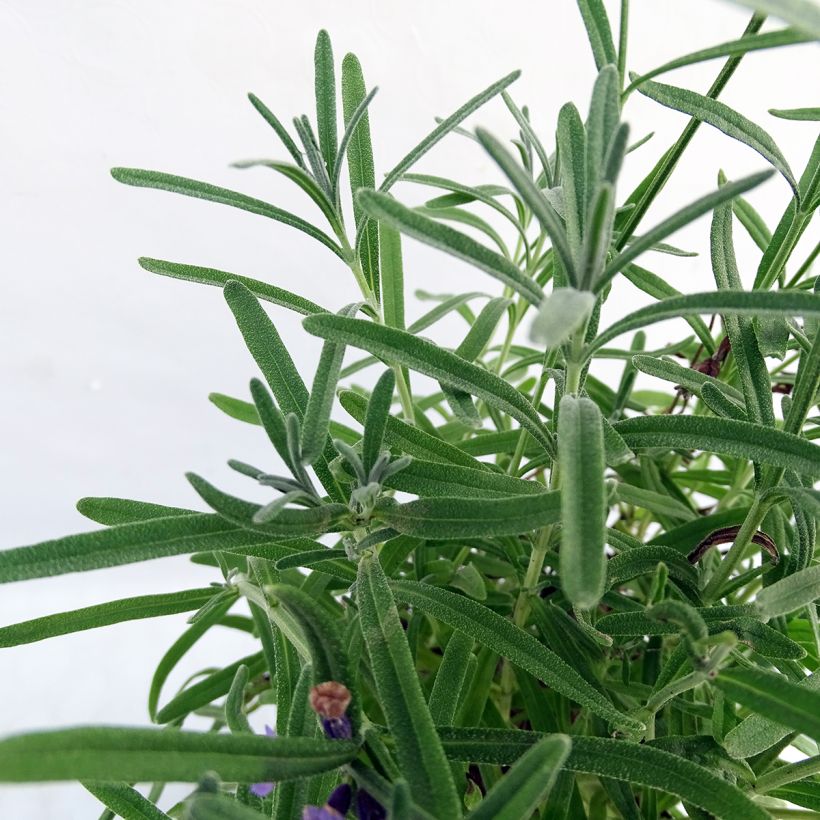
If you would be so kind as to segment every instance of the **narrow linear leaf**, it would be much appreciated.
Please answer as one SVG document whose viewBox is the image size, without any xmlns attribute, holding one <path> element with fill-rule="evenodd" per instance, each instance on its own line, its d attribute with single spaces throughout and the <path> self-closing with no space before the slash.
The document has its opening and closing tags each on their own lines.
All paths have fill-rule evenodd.
<svg viewBox="0 0 820 820">
<path fill-rule="evenodd" d="M 144 257 L 140 257 L 138 261 L 141 267 L 150 272 L 173 278 L 215 286 L 222 288 L 231 280 L 241 282 L 258 298 L 292 310 L 303 315 L 326 312 L 323 308 L 309 300 L 288 291 L 258 280 L 215 269 Z"/>
<path fill-rule="evenodd" d="M 815 565 L 801 570 L 761 589 L 756 598 L 756 602 L 761 612 L 762 617 L 766 620 L 791 613 L 808 605 L 812 605 L 820 596 L 820 565 Z"/>
<path fill-rule="evenodd" d="M 773 171 L 763 171 L 720 186 L 717 190 L 704 196 L 670 216 L 638 238 L 628 244 L 607 266 L 596 287 L 599 291 L 621 270 L 640 255 L 676 231 L 725 202 L 758 186 L 772 175 Z"/>
<path fill-rule="evenodd" d="M 361 348 L 388 361 L 412 368 L 441 382 L 480 398 L 518 421 L 551 453 L 553 447 L 551 436 L 540 419 L 538 411 L 511 385 L 497 376 L 428 341 L 399 330 L 360 320 L 324 314 L 305 318 L 303 325 L 307 331 L 313 335 Z"/>
<path fill-rule="evenodd" d="M 119 182 L 136 187 L 151 188 L 167 191 L 230 206 L 272 219 L 304 232 L 330 249 L 338 256 L 343 257 L 343 251 L 332 238 L 311 224 L 296 215 L 265 202 L 246 195 L 196 180 L 156 171 L 120 167 L 111 169 L 112 177 Z"/>
<path fill-rule="evenodd" d="M 624 95 L 628 95 L 646 81 L 672 70 L 721 57 L 743 55 L 753 51 L 791 45 L 811 41 L 811 37 L 797 30 L 789 28 L 760 34 L 754 34 L 696 51 L 671 60 L 644 74 L 634 77 L 629 85 L 624 91 Z"/>
<path fill-rule="evenodd" d="M 559 556 L 562 589 L 573 606 L 583 609 L 591 609 L 597 604 L 604 591 L 606 572 L 605 540 L 604 531 L 607 508 L 607 495 L 604 479 L 605 468 L 603 434 L 601 415 L 597 405 L 587 398 L 566 395 L 561 399 L 558 420 L 558 456 L 561 472 L 561 546 Z"/>
<path fill-rule="evenodd" d="M 649 787 L 678 797 L 724 820 L 734 820 L 741 817 L 751 820 L 771 820 L 771 815 L 738 788 L 716 773 L 681 756 L 644 744 L 606 738 L 583 737 L 573 735 L 572 748 L 564 764 L 566 770 L 611 778 Z M 536 732 L 501 729 L 467 729 L 439 726 L 439 734 L 449 758 L 466 761 L 510 765 L 544 735 Z"/>
<path fill-rule="evenodd" d="M 357 753 L 357 744 L 349 741 L 219 734 L 172 730 L 90 727 L 40 732 L 6 738 L 0 742 L 0 782 L 39 782 L 69 780 L 121 780 L 133 782 L 197 782 L 207 771 L 215 771 L 223 780 L 239 782 L 267 782 L 293 779 L 333 769 L 350 761 Z"/>
<path fill-rule="evenodd" d="M 805 108 L 785 109 L 769 109 L 769 113 L 774 116 L 783 119 L 799 121 L 816 121 L 820 120 L 820 107 L 809 107 Z"/>
<path fill-rule="evenodd" d="M 407 235 L 472 264 L 515 290 L 534 305 L 538 304 L 544 295 L 537 284 L 522 273 L 519 268 L 499 253 L 488 248 L 469 236 L 403 205 L 388 195 L 377 191 L 362 190 L 357 195 L 357 203 L 369 216 L 398 230 Z"/>
<path fill-rule="evenodd" d="M 263 535 L 244 530 L 215 515 L 198 513 L 157 519 L 111 527 L 100 531 L 78 534 L 0 552 L 0 583 L 57 575 L 125 564 L 157 558 L 203 551 L 223 550 L 261 543 L 268 539 Z"/>
<path fill-rule="evenodd" d="M 248 97 L 251 103 L 258 112 L 274 130 L 288 152 L 300 168 L 305 168 L 304 159 L 296 144 L 280 121 L 260 99 L 252 93 L 248 93 Z"/>
<path fill-rule="evenodd" d="M 521 71 L 514 71 L 491 85 L 469 100 L 455 112 L 440 122 L 436 128 L 419 143 L 388 173 L 379 190 L 386 192 L 417 161 L 445 136 L 453 130 L 471 114 L 518 79 Z"/>
<path fill-rule="evenodd" d="M 311 464 L 322 456 L 327 440 L 331 413 L 346 345 L 327 340 L 323 346 L 310 395 L 307 402 L 302 423 L 302 435 L 301 440 L 302 460 L 304 464 Z M 354 303 L 341 309 L 337 315 L 349 317 L 355 316 L 361 305 Z"/>
<path fill-rule="evenodd" d="M 270 387 L 284 415 L 294 413 L 302 421 L 309 398 L 307 389 L 293 361 L 276 328 L 253 294 L 241 283 L 233 281 L 227 283 L 224 290 L 225 299 L 233 313 L 240 331 L 248 348 Z M 342 501 L 345 496 L 332 474 L 329 464 L 337 455 L 328 435 L 325 442 L 323 454 L 313 463 L 317 476 L 333 500 Z"/>
<path fill-rule="evenodd" d="M 403 534 L 432 539 L 451 539 L 513 535 L 530 532 L 560 519 L 560 493 L 553 492 L 503 498 L 434 497 L 398 504 L 389 499 L 381 501 L 376 509 L 376 515 L 388 526 Z"/>
<path fill-rule="evenodd" d="M 53 637 L 138 619 L 158 617 L 197 610 L 211 600 L 218 591 L 212 587 L 177 592 L 128 598 L 34 619 L 0 628 L 0 647 L 9 647 L 38 641 Z"/>
<path fill-rule="evenodd" d="M 617 65 L 618 61 L 609 20 L 602 0 L 578 0 L 578 5 L 586 28 L 588 37 L 595 61 L 596 67 L 599 71 L 608 64 Z"/>
<path fill-rule="evenodd" d="M 478 128 L 475 133 L 479 141 L 508 178 L 548 235 L 571 283 L 577 286 L 577 276 L 571 248 L 562 219 L 537 187 L 530 177 L 502 144 L 486 130 Z"/>
<path fill-rule="evenodd" d="M 455 464 L 476 469 L 484 469 L 482 463 L 461 449 L 397 418 L 388 416 L 384 434 L 385 443 L 399 448 L 406 454 L 426 460 L 450 464 Z M 351 390 L 342 390 L 339 395 L 340 405 L 357 421 L 363 424 L 367 411 L 367 399 L 361 394 Z"/>
<path fill-rule="evenodd" d="M 479 806 L 467 816 L 472 820 L 519 820 L 530 815 L 549 794 L 568 755 L 572 744 L 571 737 L 564 735 L 552 735 L 543 738 L 522 755 L 500 781 L 491 788 Z"/>
<path fill-rule="evenodd" d="M 618 728 L 632 731 L 641 729 L 640 722 L 618 711 L 607 698 L 585 680 L 572 668 L 530 634 L 517 627 L 509 621 L 486 607 L 463 596 L 426 584 L 408 581 L 397 581 L 390 584 L 396 598 L 463 632 L 542 681 L 559 693 L 583 706 Z"/>
<path fill-rule="evenodd" d="M 669 108 L 685 113 L 717 128 L 729 136 L 747 145 L 760 154 L 782 174 L 799 198 L 797 182 L 785 158 L 770 135 L 760 127 L 721 101 L 684 89 L 651 81 L 645 81 L 638 89 L 640 93 Z"/>
<path fill-rule="evenodd" d="M 734 420 L 680 415 L 674 416 L 664 415 L 637 417 L 625 420 L 614 425 L 617 431 L 632 449 L 647 447 L 697 449 L 739 457 L 770 464 L 810 476 L 820 476 L 820 447 L 795 435 L 748 422 Z"/>
<path fill-rule="evenodd" d="M 820 38 L 820 10 L 812 0 L 731 0 L 737 4 L 744 6 L 760 13 L 769 14 L 790 24 L 810 35 L 815 39 Z"/>
<path fill-rule="evenodd" d="M 198 515 L 197 511 L 135 500 L 109 497 L 86 497 L 78 500 L 76 507 L 79 513 L 97 523 L 109 526 L 132 523 L 160 518 L 187 515 Z"/>
<path fill-rule="evenodd" d="M 356 192 L 362 188 L 374 189 L 375 185 L 375 169 L 372 146 L 366 88 L 361 65 L 355 54 L 347 53 L 342 64 L 341 92 L 347 140 L 347 156 L 355 225 L 362 235 L 357 245 L 363 272 L 374 294 L 378 297 L 380 293 L 380 253 L 378 229 L 361 211 L 356 201 Z M 359 115 L 358 124 L 354 124 L 354 118 Z"/>
<path fill-rule="evenodd" d="M 362 632 L 370 655 L 372 671 L 382 708 L 395 743 L 400 768 L 407 780 L 414 801 L 437 816 L 456 817 L 460 813 L 459 802 L 448 765 L 422 692 L 411 654 L 387 580 L 376 557 L 366 556 L 360 560 L 357 586 Z"/>
<path fill-rule="evenodd" d="M 333 174 L 337 148 L 336 94 L 335 83 L 335 74 L 331 41 L 327 32 L 323 28 L 318 34 L 314 50 L 316 111 L 319 146 L 329 174 Z"/>
<path fill-rule="evenodd" d="M 670 318 L 691 315 L 715 313 L 755 316 L 801 316 L 808 318 L 820 317 L 820 295 L 800 291 L 786 290 L 773 292 L 724 290 L 716 292 L 689 294 L 662 300 L 655 304 L 644 307 L 626 316 L 601 333 L 587 348 L 588 355 L 604 346 L 619 335 Z"/>
<path fill-rule="evenodd" d="M 135 789 L 125 783 L 92 783 L 88 782 L 83 784 L 84 788 L 95 797 L 109 809 L 126 820 L 170 820 L 170 816 L 163 812 Z"/>
<path fill-rule="evenodd" d="M 449 725 L 454 721 L 461 693 L 468 670 L 474 642 L 471 637 L 455 629 L 447 644 L 433 686 L 428 703 L 431 716 L 436 725 Z"/>
<path fill-rule="evenodd" d="M 722 671 L 715 680 L 715 685 L 734 701 L 769 719 L 814 738 L 820 737 L 820 692 L 792 682 L 780 675 L 758 669 L 728 669 Z"/>
</svg>

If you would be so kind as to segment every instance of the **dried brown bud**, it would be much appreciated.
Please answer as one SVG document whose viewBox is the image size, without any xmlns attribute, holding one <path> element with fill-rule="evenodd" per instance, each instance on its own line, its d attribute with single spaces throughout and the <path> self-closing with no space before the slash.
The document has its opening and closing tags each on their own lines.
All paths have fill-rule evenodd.
<svg viewBox="0 0 820 820">
<path fill-rule="evenodd" d="M 311 688 L 309 696 L 310 705 L 314 712 L 323 718 L 336 719 L 343 717 L 351 701 L 351 694 L 347 687 L 337 681 L 329 681 L 318 684 Z"/>
</svg>

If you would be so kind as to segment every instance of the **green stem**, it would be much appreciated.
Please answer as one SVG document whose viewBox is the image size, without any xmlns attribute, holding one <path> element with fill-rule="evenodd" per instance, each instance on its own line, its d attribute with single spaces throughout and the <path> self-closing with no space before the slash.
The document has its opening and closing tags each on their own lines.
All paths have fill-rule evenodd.
<svg viewBox="0 0 820 820">
<path fill-rule="evenodd" d="M 626 63 L 628 32 L 629 0 L 621 0 L 620 13 L 619 38 L 618 59 L 618 68 L 621 88 L 623 89 L 625 81 L 626 71 Z"/>
<path fill-rule="evenodd" d="M 750 509 L 730 550 L 726 553 L 706 587 L 703 594 L 704 603 L 709 604 L 718 599 L 721 589 L 741 559 L 752 538 L 759 528 L 768 510 L 769 503 L 764 503 L 758 495 L 754 500 Z"/>
<path fill-rule="evenodd" d="M 702 122 L 693 117 L 687 125 L 674 145 L 664 154 L 656 166 L 654 177 L 646 190 L 629 213 L 616 243 L 616 250 L 623 250 L 654 199 L 665 185 L 676 165 Z M 743 55 L 738 55 L 727 60 L 707 93 L 708 98 L 716 99 L 727 84 L 737 68 Z M 751 19 L 742 36 L 756 33 L 761 29 L 766 15 L 755 14 Z"/>
</svg>

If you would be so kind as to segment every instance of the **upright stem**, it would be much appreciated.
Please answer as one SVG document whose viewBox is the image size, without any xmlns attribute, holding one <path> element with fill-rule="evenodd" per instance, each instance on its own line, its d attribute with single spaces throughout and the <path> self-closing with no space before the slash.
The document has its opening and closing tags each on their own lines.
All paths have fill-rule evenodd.
<svg viewBox="0 0 820 820">
<path fill-rule="evenodd" d="M 621 0 L 620 13 L 619 38 L 618 59 L 618 69 L 620 77 L 621 88 L 623 89 L 625 82 L 628 33 L 629 0 Z"/>
</svg>

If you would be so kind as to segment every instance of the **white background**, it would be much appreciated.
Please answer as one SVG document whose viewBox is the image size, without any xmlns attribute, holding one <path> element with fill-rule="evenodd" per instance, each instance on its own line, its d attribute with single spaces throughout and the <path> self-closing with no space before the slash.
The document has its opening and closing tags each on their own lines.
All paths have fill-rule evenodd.
<svg viewBox="0 0 820 820">
<path fill-rule="evenodd" d="M 222 486 L 261 496 L 224 466 L 229 456 L 273 467 L 263 434 L 223 416 L 205 400 L 212 389 L 244 397 L 255 369 L 218 290 L 152 276 L 136 266 L 139 254 L 211 266 L 282 284 L 334 310 L 355 297 L 355 285 L 338 259 L 308 237 L 256 216 L 175 196 L 117 186 L 107 172 L 115 164 L 169 171 L 240 189 L 318 220 L 298 191 L 267 170 L 232 170 L 227 163 L 245 157 L 285 157 L 273 134 L 248 103 L 245 94 L 252 89 L 287 123 L 293 115 L 312 112 L 312 49 L 318 28 L 330 30 L 338 62 L 348 49 L 360 55 L 368 85 L 381 87 L 370 111 L 379 176 L 432 128 L 433 121 L 515 67 L 525 72 L 511 91 L 519 104 L 529 103 L 535 125 L 550 146 L 557 110 L 571 98 L 585 111 L 595 70 L 574 1 L 508 3 L 375 0 L 279 2 L 259 0 L 40 0 L 7 0 L 0 4 L 0 228 L 2 239 L 0 322 L 0 514 L 2 547 L 27 544 L 92 527 L 72 506 L 83 495 L 117 495 L 199 508 L 182 472 L 193 468 Z M 185 615 L 127 624 L 0 652 L 0 733 L 85 723 L 146 724 L 145 694 L 156 662 L 184 625 Z M 0 624 L 129 595 L 196 587 L 217 576 L 180 558 L 5 586 L 0 597 Z M 817 50 L 806 46 L 746 58 L 722 98 L 770 131 L 799 175 L 811 148 L 814 127 L 772 119 L 765 109 L 816 105 Z M 740 36 L 748 14 L 716 0 L 633 0 L 629 68 L 644 71 L 678 54 Z M 719 167 L 733 178 L 766 166 L 758 155 L 704 126 L 646 224 L 713 188 Z M 76 785 L 0 788 L 0 818 L 91 818 L 99 815 L 98 803 Z M 654 129 L 655 139 L 629 159 L 622 198 L 681 130 L 686 119 L 635 96 L 624 112 L 636 138 Z M 438 291 L 495 287 L 484 275 L 413 242 L 405 243 L 408 287 Z M 500 179 L 490 161 L 475 144 L 451 135 L 417 167 L 474 184 Z M 647 258 L 646 264 L 687 292 L 711 287 L 705 218 L 672 240 L 701 254 L 696 259 Z M 301 331 L 296 315 L 274 308 L 272 314 L 309 382 L 319 345 Z M 249 642 L 223 629 L 193 653 L 184 671 L 248 652 Z M 773 227 L 790 194 L 777 177 L 750 197 Z M 511 138 L 514 124 L 497 99 L 471 119 Z M 715 62 L 669 75 L 668 80 L 703 92 L 719 68 Z M 623 282 L 607 306 L 604 324 L 646 300 Z M 742 275 L 750 283 L 759 256 L 738 228 Z M 426 193 L 406 185 L 394 190 L 404 201 L 418 201 Z M 681 329 L 664 325 L 657 339 L 681 338 Z M 452 343 L 458 326 L 451 323 L 436 338 Z M 411 301 L 407 314 L 418 317 L 424 307 Z"/>
</svg>

